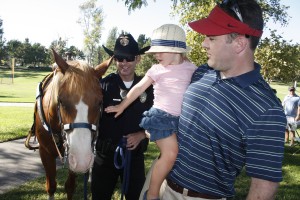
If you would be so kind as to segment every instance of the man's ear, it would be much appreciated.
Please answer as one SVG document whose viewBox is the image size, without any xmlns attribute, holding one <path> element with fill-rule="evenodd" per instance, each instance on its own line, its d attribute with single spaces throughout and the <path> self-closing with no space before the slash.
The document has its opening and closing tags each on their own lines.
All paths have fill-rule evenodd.
<svg viewBox="0 0 300 200">
<path fill-rule="evenodd" d="M 247 48 L 250 48 L 248 47 L 250 44 L 250 40 L 243 35 L 239 35 L 239 36 L 235 38 L 234 43 L 235 41 L 235 47 L 236 53 L 239 53 L 243 51 Z"/>
</svg>

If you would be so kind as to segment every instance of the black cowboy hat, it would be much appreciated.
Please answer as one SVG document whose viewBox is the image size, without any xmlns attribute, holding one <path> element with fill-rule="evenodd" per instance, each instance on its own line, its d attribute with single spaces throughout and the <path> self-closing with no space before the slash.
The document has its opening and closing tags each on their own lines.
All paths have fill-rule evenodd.
<svg viewBox="0 0 300 200">
<path fill-rule="evenodd" d="M 115 55 L 120 56 L 135 56 L 143 54 L 148 50 L 150 49 L 150 46 L 145 47 L 141 49 L 139 49 L 138 44 L 135 40 L 131 34 L 121 34 L 117 39 L 115 44 L 114 51 L 113 51 L 102 45 L 105 51 L 111 56 Z"/>
</svg>

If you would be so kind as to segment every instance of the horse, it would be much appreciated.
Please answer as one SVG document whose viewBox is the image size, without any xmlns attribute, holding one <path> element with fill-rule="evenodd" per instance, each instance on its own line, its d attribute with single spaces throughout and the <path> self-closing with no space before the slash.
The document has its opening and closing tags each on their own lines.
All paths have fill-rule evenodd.
<svg viewBox="0 0 300 200">
<path fill-rule="evenodd" d="M 71 200 L 75 190 L 76 173 L 87 173 L 94 161 L 94 154 L 93 150 L 96 137 L 103 95 L 99 80 L 104 74 L 110 65 L 112 58 L 93 68 L 84 62 L 75 60 L 70 61 L 66 61 L 53 50 L 54 59 L 57 66 L 55 70 L 49 75 L 45 77 L 38 87 L 34 112 L 34 122 L 25 142 L 25 146 L 30 149 L 39 149 L 40 158 L 44 167 L 46 178 L 46 189 L 49 200 L 55 200 L 54 195 L 57 186 L 56 179 L 56 159 L 58 156 L 64 161 L 68 160 L 68 177 L 65 183 L 65 190 L 67 194 L 67 199 Z M 34 134 L 37 139 L 38 145 L 34 147 L 29 144 L 29 140 Z"/>
</svg>

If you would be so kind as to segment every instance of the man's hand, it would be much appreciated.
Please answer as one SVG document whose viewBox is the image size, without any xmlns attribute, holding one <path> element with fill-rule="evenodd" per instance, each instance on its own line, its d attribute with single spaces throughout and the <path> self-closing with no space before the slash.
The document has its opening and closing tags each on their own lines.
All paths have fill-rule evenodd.
<svg viewBox="0 0 300 200">
<path fill-rule="evenodd" d="M 146 138 L 145 132 L 144 131 L 140 131 L 138 132 L 129 134 L 123 137 L 127 138 L 127 148 L 128 150 L 132 150 L 136 149 L 136 148 L 143 139 Z"/>
<path fill-rule="evenodd" d="M 274 182 L 251 177 L 251 184 L 247 198 L 247 200 L 271 200 L 275 199 L 275 197 L 279 184 L 280 183 Z"/>
</svg>

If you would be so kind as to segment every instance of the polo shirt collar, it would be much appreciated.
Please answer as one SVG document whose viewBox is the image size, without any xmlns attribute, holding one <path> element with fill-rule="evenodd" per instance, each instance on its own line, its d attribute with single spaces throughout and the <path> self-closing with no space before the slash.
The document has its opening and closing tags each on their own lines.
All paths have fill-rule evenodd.
<svg viewBox="0 0 300 200">
<path fill-rule="evenodd" d="M 254 65 L 254 70 L 251 71 L 244 74 L 240 75 L 236 77 L 227 78 L 233 80 L 237 83 L 243 88 L 245 88 L 259 80 L 261 77 L 260 71 L 261 67 L 258 63 L 255 62 Z M 220 73 L 218 70 L 218 75 L 220 78 Z"/>
</svg>

